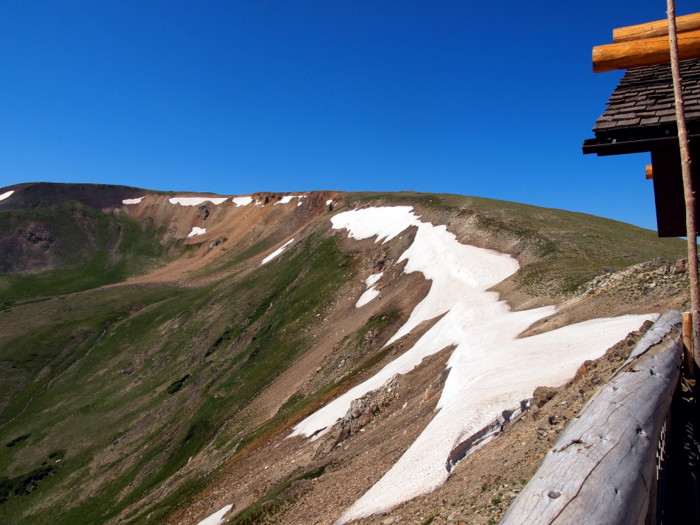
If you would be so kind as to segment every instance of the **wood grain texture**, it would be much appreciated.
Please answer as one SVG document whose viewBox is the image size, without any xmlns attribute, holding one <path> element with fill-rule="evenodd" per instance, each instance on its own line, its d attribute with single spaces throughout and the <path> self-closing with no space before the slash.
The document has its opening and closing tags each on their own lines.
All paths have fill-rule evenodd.
<svg viewBox="0 0 700 525">
<path fill-rule="evenodd" d="M 668 35 L 668 21 L 664 19 L 656 21 L 613 29 L 613 42 L 617 43 L 656 37 Z M 684 32 L 692 31 L 700 29 L 700 12 L 687 15 L 676 17 L 677 29 L 679 33 Z"/>
<path fill-rule="evenodd" d="M 560 437 L 535 475 L 511 506 L 501 522 L 502 525 L 591 523 L 616 525 L 644 523 L 649 503 L 649 493 L 655 483 L 655 458 L 659 437 L 680 373 L 681 345 L 679 337 L 670 337 L 644 354 L 625 371 L 617 375 L 590 400 Z"/>
<path fill-rule="evenodd" d="M 670 51 L 669 42 L 666 36 L 598 46 L 594 47 L 592 53 L 593 69 L 595 73 L 666 63 L 670 62 Z M 700 57 L 700 30 L 678 34 L 678 52 L 680 60 Z"/>
<path fill-rule="evenodd" d="M 655 345 L 663 341 L 676 327 L 682 323 L 682 314 L 677 310 L 668 310 L 661 315 L 656 321 L 652 327 L 647 330 L 635 346 L 630 354 L 625 364 L 626 365 L 646 352 Z"/>
</svg>

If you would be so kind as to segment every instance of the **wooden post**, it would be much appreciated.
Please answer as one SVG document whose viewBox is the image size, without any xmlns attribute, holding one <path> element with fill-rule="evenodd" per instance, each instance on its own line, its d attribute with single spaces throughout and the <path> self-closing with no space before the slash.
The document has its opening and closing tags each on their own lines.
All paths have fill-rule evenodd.
<svg viewBox="0 0 700 525">
<path fill-rule="evenodd" d="M 691 312 L 685 312 L 681 315 L 683 320 L 682 327 L 682 335 L 684 350 L 684 360 L 687 378 L 695 378 L 695 368 L 692 325 L 692 316 Z"/>
<path fill-rule="evenodd" d="M 693 185 L 686 123 L 685 118 L 681 76 L 680 75 L 675 11 L 675 0 L 667 0 L 667 11 L 669 26 L 669 41 L 671 66 L 674 90 L 682 173 L 686 212 L 686 223 L 688 254 L 688 267 L 690 283 L 690 288 L 692 323 L 692 341 L 695 363 L 700 364 L 697 351 L 700 347 L 700 277 L 698 271 L 698 261 L 697 238 L 695 211 L 695 192 Z"/>
</svg>

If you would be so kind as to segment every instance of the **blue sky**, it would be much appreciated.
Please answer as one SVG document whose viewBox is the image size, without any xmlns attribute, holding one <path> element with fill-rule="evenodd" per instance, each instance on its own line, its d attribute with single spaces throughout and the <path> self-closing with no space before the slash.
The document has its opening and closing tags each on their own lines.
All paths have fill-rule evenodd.
<svg viewBox="0 0 700 525">
<path fill-rule="evenodd" d="M 260 191 L 288 192 L 320 189 L 397 191 L 406 190 L 473 195 L 592 213 L 655 229 L 652 185 L 643 178 L 649 154 L 610 157 L 582 156 L 581 147 L 622 73 L 592 74 L 591 47 L 610 42 L 612 28 L 665 18 L 664 0 L 498 2 L 337 0 L 315 1 L 218 0 L 62 1 L 8 0 L 0 3 L 0 186 L 32 181 L 91 182 L 131 185 L 154 189 L 242 194 Z M 692 1 L 678 0 L 678 15 L 694 11 Z"/>
</svg>

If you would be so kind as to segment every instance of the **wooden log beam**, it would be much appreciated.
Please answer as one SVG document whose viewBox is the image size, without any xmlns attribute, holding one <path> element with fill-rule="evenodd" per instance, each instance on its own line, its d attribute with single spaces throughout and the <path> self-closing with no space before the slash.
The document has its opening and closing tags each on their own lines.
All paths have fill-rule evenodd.
<svg viewBox="0 0 700 525">
<path fill-rule="evenodd" d="M 593 68 L 594 73 L 666 63 L 670 62 L 670 50 L 668 38 L 664 36 L 653 38 L 598 46 L 594 46 L 592 54 Z M 678 53 L 681 60 L 700 57 L 700 30 L 678 34 Z"/>
<path fill-rule="evenodd" d="M 646 165 L 645 168 L 645 172 L 646 180 L 653 180 L 653 165 Z"/>
<path fill-rule="evenodd" d="M 536 474 L 515 500 L 502 520 L 501 525 L 600 523 L 611 525 L 644 524 L 650 502 L 650 491 L 656 482 L 656 455 L 660 432 L 665 421 L 680 374 L 681 350 L 680 336 L 668 338 L 639 358 L 625 371 L 617 375 L 586 404 L 577 417 L 564 431 L 544 460 Z"/>
<path fill-rule="evenodd" d="M 617 43 L 650 38 L 668 35 L 668 21 L 666 19 L 657 21 L 619 28 L 613 29 L 613 42 Z M 700 12 L 682 16 L 676 18 L 677 26 L 678 33 L 699 30 L 700 30 Z"/>
</svg>

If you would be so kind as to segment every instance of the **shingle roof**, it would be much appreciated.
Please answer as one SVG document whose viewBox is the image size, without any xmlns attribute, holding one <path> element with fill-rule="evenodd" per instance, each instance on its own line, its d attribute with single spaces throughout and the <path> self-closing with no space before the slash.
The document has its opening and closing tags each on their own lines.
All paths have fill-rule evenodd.
<svg viewBox="0 0 700 525">
<path fill-rule="evenodd" d="M 673 87 L 670 64 L 662 64 L 629 69 L 609 99 L 607 109 L 597 121 L 593 129 L 596 135 L 632 129 L 649 128 L 676 122 Z M 687 121 L 700 121 L 700 59 L 690 59 L 679 62 L 684 88 L 684 103 Z"/>
</svg>

